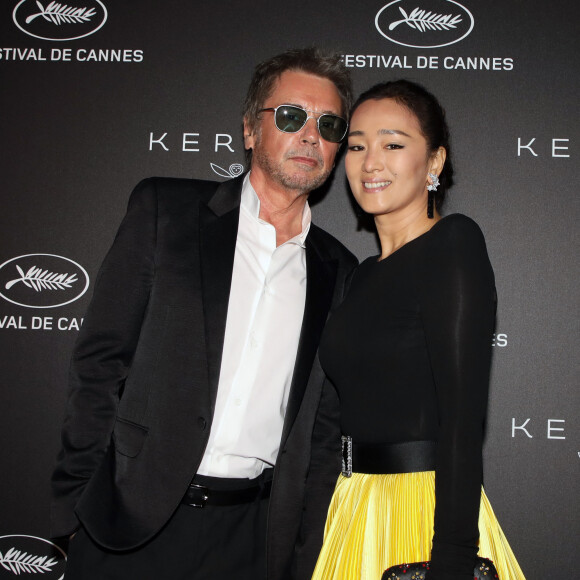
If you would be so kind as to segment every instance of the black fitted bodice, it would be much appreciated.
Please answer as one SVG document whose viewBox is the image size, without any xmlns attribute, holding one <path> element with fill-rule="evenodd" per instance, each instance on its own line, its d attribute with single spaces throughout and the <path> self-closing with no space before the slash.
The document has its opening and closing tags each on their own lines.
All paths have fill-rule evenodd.
<svg viewBox="0 0 580 580">
<path fill-rule="evenodd" d="M 320 346 L 321 363 L 340 396 L 342 431 L 358 442 L 397 442 L 419 440 L 437 440 L 435 533 L 432 557 L 435 569 L 463 572 L 476 553 L 478 512 L 482 479 L 482 441 L 487 402 L 492 337 L 495 314 L 495 295 L 494 276 L 487 254 L 484 238 L 477 224 L 463 215 L 455 214 L 442 219 L 426 233 L 408 243 L 382 261 L 372 257 L 363 262 L 356 271 L 347 297 L 327 323 Z"/>
</svg>

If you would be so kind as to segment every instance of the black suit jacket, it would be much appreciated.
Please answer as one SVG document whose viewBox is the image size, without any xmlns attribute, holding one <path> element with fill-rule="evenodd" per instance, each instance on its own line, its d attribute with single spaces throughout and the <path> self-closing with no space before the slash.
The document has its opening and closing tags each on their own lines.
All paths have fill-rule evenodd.
<svg viewBox="0 0 580 580">
<path fill-rule="evenodd" d="M 133 191 L 125 218 L 97 276 L 93 296 L 75 348 L 70 371 L 70 389 L 59 457 L 53 479 L 52 533 L 55 537 L 70 534 L 81 522 L 93 539 L 106 548 L 120 550 L 137 547 L 157 533 L 175 511 L 202 459 L 211 426 L 218 384 L 237 232 L 243 176 L 224 183 L 180 179 L 154 178 L 142 181 Z M 268 549 L 269 579 L 286 577 L 293 561 L 295 575 L 309 577 L 322 537 L 322 527 L 338 466 L 338 410 L 335 392 L 328 386 L 323 389 L 324 377 L 315 354 L 328 312 L 342 300 L 347 279 L 357 260 L 335 239 L 312 224 L 306 243 L 307 283 L 305 312 L 270 503 Z"/>
</svg>

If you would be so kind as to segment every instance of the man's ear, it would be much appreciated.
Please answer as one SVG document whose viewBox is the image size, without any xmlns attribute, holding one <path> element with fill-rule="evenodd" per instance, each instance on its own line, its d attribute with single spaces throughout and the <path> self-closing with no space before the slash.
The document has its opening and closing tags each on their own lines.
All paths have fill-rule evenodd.
<svg viewBox="0 0 580 580">
<path fill-rule="evenodd" d="M 255 132 L 254 128 L 250 126 L 247 117 L 245 117 L 243 123 L 243 128 L 244 146 L 246 150 L 253 149 L 255 144 Z"/>
</svg>

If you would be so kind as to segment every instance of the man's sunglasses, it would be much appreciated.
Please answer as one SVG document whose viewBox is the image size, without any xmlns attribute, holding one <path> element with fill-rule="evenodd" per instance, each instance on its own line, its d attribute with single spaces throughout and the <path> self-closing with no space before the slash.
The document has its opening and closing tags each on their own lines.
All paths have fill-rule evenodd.
<svg viewBox="0 0 580 580">
<path fill-rule="evenodd" d="M 316 118 L 318 131 L 321 137 L 327 141 L 334 143 L 340 143 L 347 133 L 348 124 L 346 120 L 336 115 L 327 113 L 318 114 L 318 116 L 308 114 L 313 112 L 294 105 L 283 104 L 273 108 L 265 108 L 258 111 L 258 113 L 272 111 L 274 114 L 275 125 L 278 130 L 287 133 L 295 133 L 301 130 L 310 118 Z"/>
</svg>

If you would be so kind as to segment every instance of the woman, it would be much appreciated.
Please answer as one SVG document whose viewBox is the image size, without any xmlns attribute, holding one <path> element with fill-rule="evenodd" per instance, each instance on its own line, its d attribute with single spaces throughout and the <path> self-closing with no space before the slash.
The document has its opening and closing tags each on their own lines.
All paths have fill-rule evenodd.
<svg viewBox="0 0 580 580">
<path fill-rule="evenodd" d="M 329 509 L 324 542 L 313 579 L 380 580 L 384 569 L 397 564 L 431 560 L 427 580 L 470 580 L 477 554 L 494 560 L 501 580 L 519 580 L 524 578 L 482 489 L 482 445 L 495 314 L 494 277 L 481 231 L 474 221 L 458 213 L 441 219 L 439 208 L 452 177 L 448 131 L 443 111 L 435 97 L 417 84 L 402 80 L 378 85 L 361 95 L 354 106 L 348 138 L 346 173 L 355 199 L 364 211 L 374 216 L 381 247 L 381 256 L 368 258 L 357 268 L 346 300 L 328 322 L 320 347 L 321 362 L 340 395 L 342 432 L 345 463 Z"/>
</svg>

